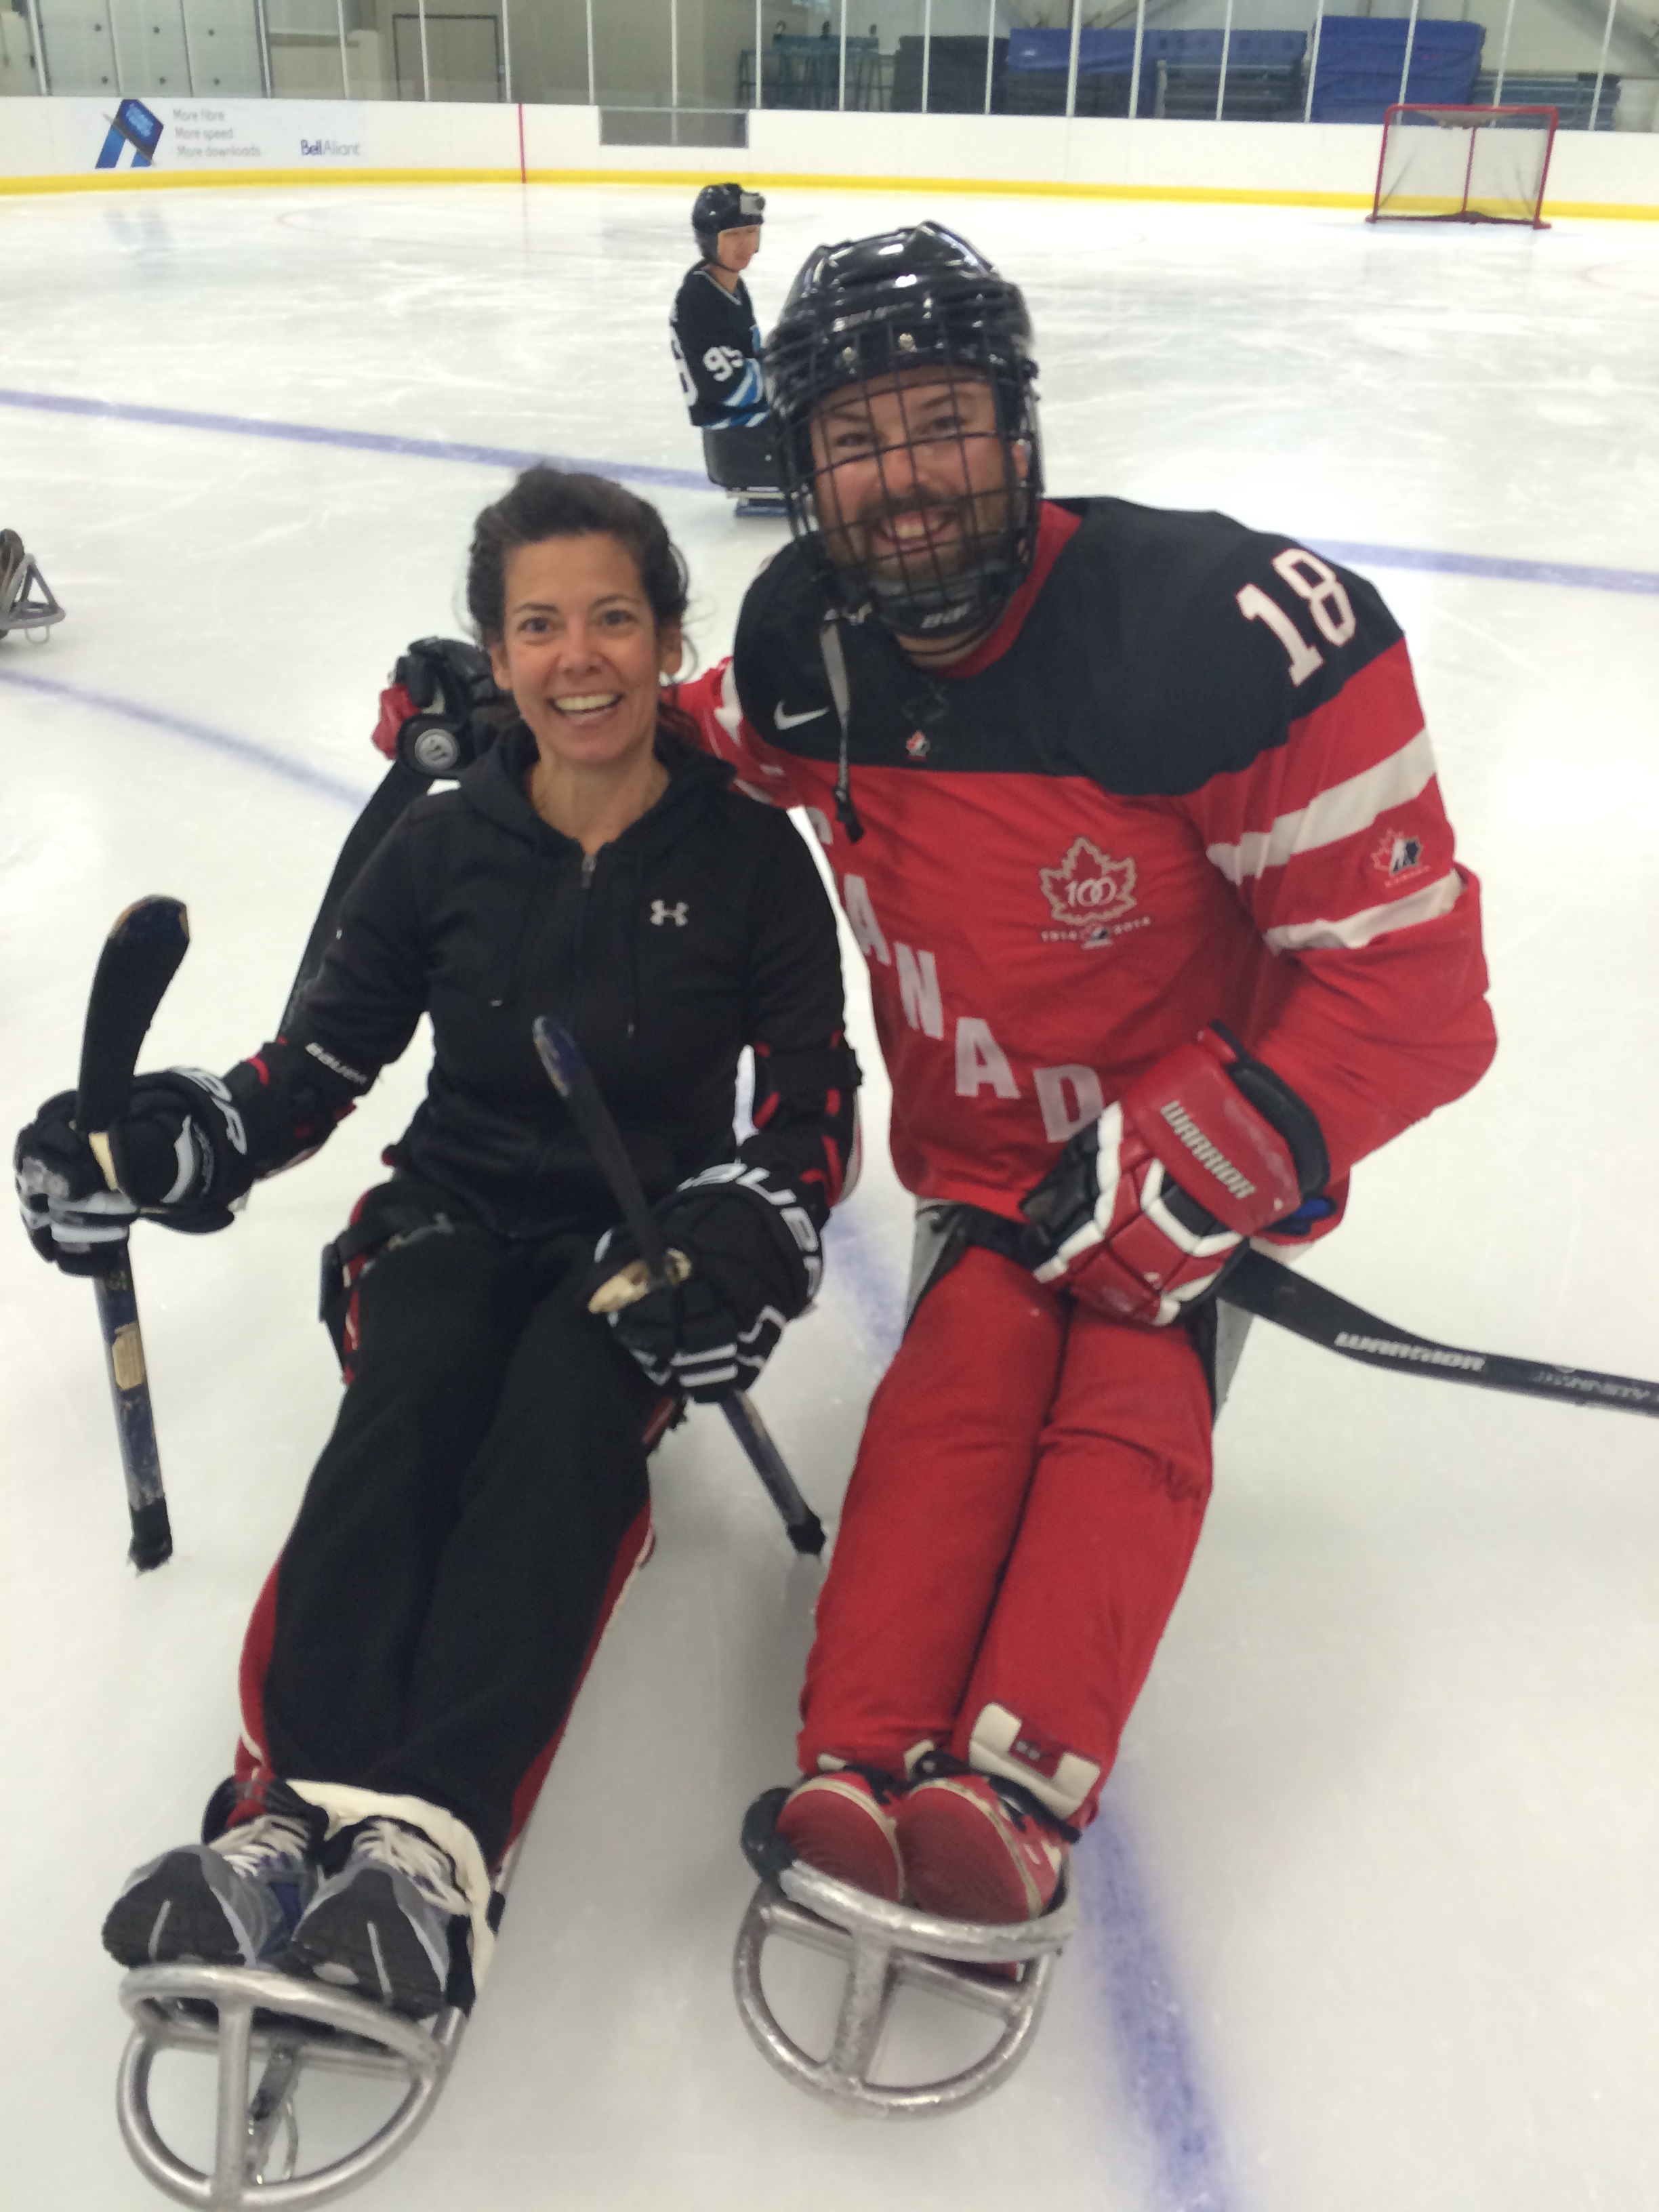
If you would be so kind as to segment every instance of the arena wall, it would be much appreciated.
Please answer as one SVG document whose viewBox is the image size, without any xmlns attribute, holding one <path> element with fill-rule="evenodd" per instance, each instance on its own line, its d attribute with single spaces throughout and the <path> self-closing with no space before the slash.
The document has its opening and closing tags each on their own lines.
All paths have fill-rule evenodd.
<svg viewBox="0 0 1659 2212">
<path fill-rule="evenodd" d="M 152 100 L 164 127 L 152 167 L 135 167 L 131 148 L 110 149 L 110 103 L 95 98 L 0 100 L 0 192 L 367 182 L 696 183 L 731 175 L 768 187 L 884 188 L 1355 208 L 1370 205 L 1380 132 L 1369 125 L 828 113 L 767 110 L 750 116 L 746 150 L 602 145 L 599 111 L 586 106 L 481 105 L 337 100 Z M 1546 211 L 1549 216 L 1659 220 L 1659 132 L 1571 132 L 1558 137 Z"/>
</svg>

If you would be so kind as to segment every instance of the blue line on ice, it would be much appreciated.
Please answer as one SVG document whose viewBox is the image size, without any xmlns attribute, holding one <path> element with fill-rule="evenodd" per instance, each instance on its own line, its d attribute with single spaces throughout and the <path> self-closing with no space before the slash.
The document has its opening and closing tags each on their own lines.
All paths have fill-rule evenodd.
<svg viewBox="0 0 1659 2212">
<path fill-rule="evenodd" d="M 569 457 L 457 441 L 426 440 L 388 434 L 137 404 L 0 387 L 0 406 L 241 435 L 518 470 L 542 460 L 661 489 L 716 490 L 702 472 L 646 464 Z M 1586 589 L 1613 593 L 1659 596 L 1659 572 L 1335 541 L 1316 536 L 1310 543 L 1334 558 L 1363 568 L 1382 567 Z"/>
<path fill-rule="evenodd" d="M 9 669 L 0 669 L 0 684 L 156 728 L 217 751 L 356 809 L 366 804 L 373 786 L 358 786 L 277 751 L 205 724 L 95 690 Z"/>
<path fill-rule="evenodd" d="M 457 441 L 426 440 L 389 434 L 0 388 L 0 404 L 46 412 L 96 417 L 159 427 L 185 428 L 518 470 L 542 462 L 664 489 L 713 490 L 705 473 L 642 464 L 624 464 Z"/>
</svg>

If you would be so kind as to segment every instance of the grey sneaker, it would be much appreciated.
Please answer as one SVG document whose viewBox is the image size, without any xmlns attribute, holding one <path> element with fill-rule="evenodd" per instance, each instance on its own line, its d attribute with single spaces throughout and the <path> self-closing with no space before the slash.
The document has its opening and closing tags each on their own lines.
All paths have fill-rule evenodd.
<svg viewBox="0 0 1659 2212">
<path fill-rule="evenodd" d="M 102 1926 L 105 1949 L 126 1966 L 185 1961 L 248 1966 L 268 1963 L 281 1950 L 315 1890 L 319 1875 L 310 1850 L 314 1827 L 301 1814 L 267 1813 L 228 1830 L 211 1844 L 175 1847 L 132 1873 Z"/>
<path fill-rule="evenodd" d="M 473 1993 L 470 1968 L 470 1908 L 449 1855 L 416 1826 L 388 1816 L 375 1816 L 346 1832 L 350 1850 L 343 1869 L 321 1883 L 278 1961 L 284 1971 L 345 1989 L 418 2020 L 438 2011 L 447 2001 L 470 2010 Z"/>
</svg>

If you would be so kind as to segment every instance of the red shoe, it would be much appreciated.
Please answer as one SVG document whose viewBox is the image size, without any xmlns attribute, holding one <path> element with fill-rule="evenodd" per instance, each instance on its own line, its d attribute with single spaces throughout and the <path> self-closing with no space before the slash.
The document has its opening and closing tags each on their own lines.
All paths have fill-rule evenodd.
<svg viewBox="0 0 1659 2212">
<path fill-rule="evenodd" d="M 1052 1903 L 1068 1861 L 1068 1844 L 1058 1828 L 1031 1804 L 1030 1797 L 975 1772 L 921 1782 L 897 1803 L 896 1826 L 913 1905 L 922 1911 L 977 1923 L 1015 1923 L 1039 1917 Z"/>
<path fill-rule="evenodd" d="M 893 1817 L 887 1808 L 888 1790 L 881 1779 L 850 1769 L 808 1778 L 793 1790 L 779 1813 L 775 1829 L 808 1866 L 894 1904 L 904 1900 L 905 1878 Z"/>
</svg>

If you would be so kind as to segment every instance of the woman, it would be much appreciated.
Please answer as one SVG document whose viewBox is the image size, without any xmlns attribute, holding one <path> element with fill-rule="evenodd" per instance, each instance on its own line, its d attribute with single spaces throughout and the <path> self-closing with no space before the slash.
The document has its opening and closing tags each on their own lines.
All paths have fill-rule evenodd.
<svg viewBox="0 0 1659 2212">
<path fill-rule="evenodd" d="M 276 1964 L 420 2015 L 471 1999 L 489 1953 L 489 1877 L 532 1805 L 599 1633 L 649 1538 L 645 1433 L 668 1393 L 713 1394 L 751 1377 L 819 1279 L 818 1231 L 842 1184 L 858 1071 L 845 1042 L 833 918 L 811 856 L 785 818 L 732 792 L 728 772 L 678 741 L 658 693 L 680 661 L 685 572 L 655 510 L 607 481 L 535 468 L 477 520 L 467 581 L 471 614 L 519 718 L 451 791 L 411 807 L 367 864 L 343 904 L 337 938 L 286 1034 L 219 1079 L 182 1068 L 141 1078 L 109 1140 L 118 1193 L 108 1192 L 62 1095 L 19 1138 L 18 1186 L 36 1248 L 73 1271 L 86 1265 L 95 1227 L 135 1206 L 179 1228 L 218 1228 L 253 1181 L 313 1151 L 430 1013 L 435 1054 L 426 1098 L 337 1248 L 335 1320 L 348 1382 L 338 1419 L 251 1623 L 241 1662 L 242 1745 L 204 1832 L 135 1872 L 104 1923 L 105 1944 L 118 1960 Z M 690 1279 L 600 1322 L 585 1300 L 632 1249 L 594 1242 L 616 1218 L 607 1187 L 535 1059 L 531 1023 L 546 1011 L 574 1029 Z M 755 1049 L 754 1133 L 733 1153 L 733 1073 L 744 1046 Z"/>
</svg>

